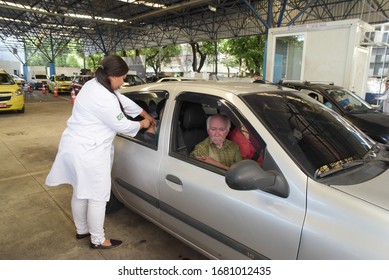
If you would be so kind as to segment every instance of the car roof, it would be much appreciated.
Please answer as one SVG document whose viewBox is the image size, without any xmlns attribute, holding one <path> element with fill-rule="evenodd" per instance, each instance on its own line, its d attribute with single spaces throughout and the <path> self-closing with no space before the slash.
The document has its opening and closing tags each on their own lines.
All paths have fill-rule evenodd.
<svg viewBox="0 0 389 280">
<path fill-rule="evenodd" d="M 344 89 L 343 87 L 337 86 L 330 82 L 321 82 L 301 81 L 280 81 L 279 85 L 280 84 L 284 86 L 296 86 L 308 89 L 324 90 L 327 89 Z"/>
<path fill-rule="evenodd" d="M 200 78 L 183 77 L 163 77 L 165 78 L 161 78 L 156 82 L 167 81 L 207 81 L 207 80 Z"/>
<path fill-rule="evenodd" d="M 279 86 L 270 84 L 262 84 L 247 82 L 229 82 L 207 81 L 189 81 L 184 83 L 177 81 L 173 81 L 168 83 L 154 83 L 139 85 L 134 86 L 130 87 L 121 88 L 120 91 L 123 95 L 124 93 L 137 92 L 142 92 L 162 90 L 166 90 L 170 92 L 181 92 L 185 91 L 189 92 L 192 91 L 208 93 L 231 93 L 236 95 L 259 92 L 272 91 L 280 91 L 281 89 Z"/>
</svg>

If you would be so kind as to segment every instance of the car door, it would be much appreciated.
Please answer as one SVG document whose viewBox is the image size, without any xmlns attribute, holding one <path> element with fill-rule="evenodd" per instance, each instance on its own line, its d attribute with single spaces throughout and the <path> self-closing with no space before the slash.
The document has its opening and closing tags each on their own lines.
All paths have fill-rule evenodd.
<svg viewBox="0 0 389 280">
<path fill-rule="evenodd" d="M 226 259 L 296 259 L 298 251 L 300 236 L 305 213 L 305 185 L 307 179 L 286 155 L 260 123 L 238 98 L 234 97 L 232 103 L 221 98 L 213 96 L 194 93 L 180 94 L 175 104 L 174 112 L 170 112 L 171 121 L 164 123 L 170 127 L 164 129 L 165 148 L 170 151 L 162 155 L 159 177 L 161 220 L 164 226 L 177 236 L 197 248 L 211 258 Z M 285 177 L 289 185 L 290 193 L 286 198 L 258 190 L 248 191 L 239 191 L 229 188 L 225 180 L 225 171 L 206 164 L 188 156 L 188 152 L 180 148 L 180 130 L 182 126 L 180 120 L 186 107 L 185 102 L 200 102 L 208 115 L 217 112 L 222 112 L 245 124 L 258 139 L 257 140 L 266 146 L 265 151 L 266 155 L 264 163 L 268 160 L 268 165 L 278 169 Z"/>
<path fill-rule="evenodd" d="M 153 139 L 145 137 L 146 131 L 142 129 L 135 137 L 131 137 L 119 134 L 114 143 L 115 151 L 115 157 L 112 169 L 112 190 L 116 198 L 123 202 L 127 207 L 132 209 L 145 216 L 149 219 L 158 224 L 159 218 L 159 205 L 158 174 L 161 163 L 163 151 L 160 144 L 156 142 L 157 138 Z M 145 104 L 144 110 L 151 114 L 148 105 L 152 102 L 157 104 L 168 97 L 166 92 L 134 92 L 129 94 L 123 93 L 135 102 Z M 157 119 L 162 124 L 165 120 Z M 139 120 L 138 117 L 132 120 Z"/>
</svg>

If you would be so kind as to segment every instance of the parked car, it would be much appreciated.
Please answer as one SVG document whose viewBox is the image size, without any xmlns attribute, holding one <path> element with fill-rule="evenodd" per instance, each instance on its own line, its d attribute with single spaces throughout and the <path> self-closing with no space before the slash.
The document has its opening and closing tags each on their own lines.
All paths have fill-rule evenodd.
<svg viewBox="0 0 389 280">
<path fill-rule="evenodd" d="M 155 82 L 159 83 L 164 82 L 181 81 L 186 81 L 184 82 L 191 81 L 205 81 L 207 80 L 197 78 L 181 77 L 163 77 L 165 78 L 161 78 Z"/>
<path fill-rule="evenodd" d="M 24 86 L 25 82 L 26 83 L 25 79 L 22 78 L 14 74 L 10 74 L 13 79 L 14 79 L 18 86 Z"/>
<path fill-rule="evenodd" d="M 12 76 L 5 71 L 0 69 L 0 112 L 5 111 L 15 111 L 21 113 L 25 113 L 24 93 L 22 89 L 18 85 Z"/>
<path fill-rule="evenodd" d="M 31 86 L 35 89 L 37 90 L 42 88 L 42 85 L 45 85 L 46 88 L 48 83 L 48 78 L 46 74 L 36 74 L 31 77 Z"/>
<path fill-rule="evenodd" d="M 389 177 L 389 157 L 388 146 L 375 142 L 353 125 L 332 110 L 303 93 L 296 91 L 284 91 L 273 85 L 248 83 L 185 82 L 181 83 L 156 83 L 120 89 L 121 93 L 140 104 L 151 114 L 164 98 L 166 103 L 160 123 L 158 137 L 155 141 L 147 141 L 141 130 L 135 138 L 119 134 L 115 139 L 115 154 L 112 172 L 112 194 L 108 206 L 112 209 L 115 202 L 119 202 L 142 215 L 171 234 L 211 259 L 389 259 L 389 195 L 387 184 Z M 217 113 L 223 113 L 229 117 L 233 127 L 240 129 L 263 160 L 261 164 L 251 159 L 245 159 L 224 170 L 189 156 L 195 145 L 207 136 L 205 124 L 207 117 Z"/>
<path fill-rule="evenodd" d="M 131 86 L 144 84 L 146 83 L 143 79 L 138 76 L 134 74 L 127 74 L 127 75 L 124 80 L 123 87 L 127 87 Z"/>
<path fill-rule="evenodd" d="M 49 80 L 48 83 L 48 90 L 49 92 L 53 92 L 56 85 L 57 89 L 57 92 L 60 93 L 70 93 L 71 89 L 71 85 L 72 77 L 61 74 L 62 75 L 52 75 Z"/>
<path fill-rule="evenodd" d="M 378 108 L 373 107 L 356 94 L 342 87 L 331 84 L 333 83 L 301 81 L 280 81 L 280 85 L 302 91 L 318 101 L 328 106 L 358 127 L 370 137 L 376 141 L 386 144 L 389 144 L 389 115 L 379 112 Z"/>
<path fill-rule="evenodd" d="M 84 84 L 88 81 L 94 77 L 91 75 L 78 75 L 74 77 L 71 83 L 71 88 L 74 89 L 76 96 L 78 93 L 81 89 Z"/>
</svg>

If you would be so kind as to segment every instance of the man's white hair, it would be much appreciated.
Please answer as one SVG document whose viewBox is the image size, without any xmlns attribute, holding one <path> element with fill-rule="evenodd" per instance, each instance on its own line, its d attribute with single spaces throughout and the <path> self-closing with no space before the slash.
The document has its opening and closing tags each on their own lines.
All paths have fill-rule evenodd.
<svg viewBox="0 0 389 280">
<path fill-rule="evenodd" d="M 227 130 L 229 130 L 231 126 L 231 124 L 230 120 L 226 115 L 222 114 L 214 114 L 216 115 L 212 115 L 207 118 L 207 123 L 206 121 L 207 129 L 208 130 L 210 125 L 210 121 L 215 118 L 219 118 L 223 120 L 223 122 L 224 120 L 227 126 Z"/>
</svg>

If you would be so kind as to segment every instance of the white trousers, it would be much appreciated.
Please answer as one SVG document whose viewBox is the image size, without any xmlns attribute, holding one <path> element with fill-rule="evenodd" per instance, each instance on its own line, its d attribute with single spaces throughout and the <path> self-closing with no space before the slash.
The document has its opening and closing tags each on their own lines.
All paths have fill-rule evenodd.
<svg viewBox="0 0 389 280">
<path fill-rule="evenodd" d="M 99 245 L 104 242 L 105 238 L 104 228 L 104 224 L 106 207 L 106 201 L 97 201 L 89 199 L 78 199 L 73 194 L 71 202 L 71 206 L 73 218 L 76 228 L 78 234 L 82 234 L 91 233 L 91 242 L 94 244 Z"/>
</svg>

